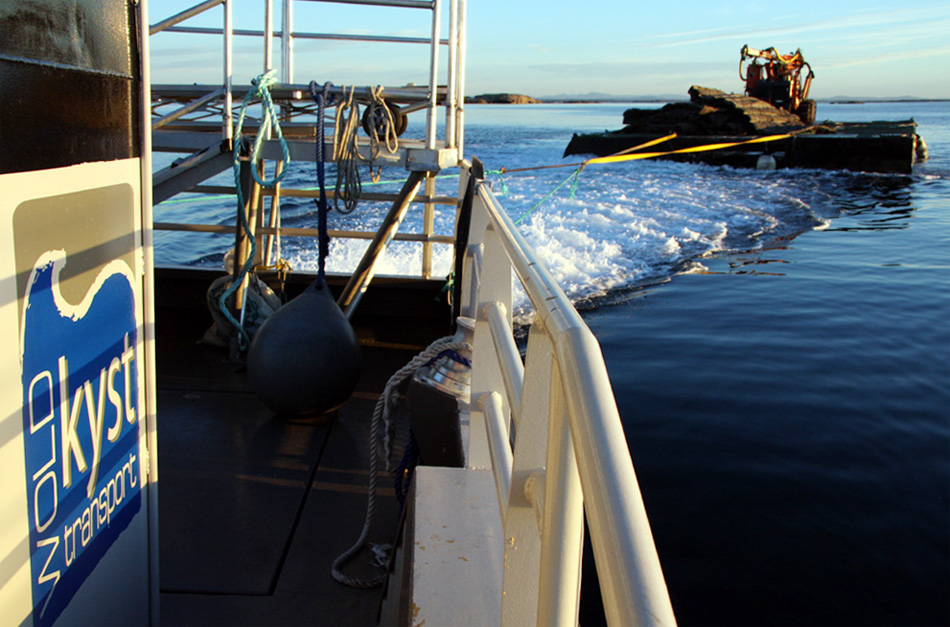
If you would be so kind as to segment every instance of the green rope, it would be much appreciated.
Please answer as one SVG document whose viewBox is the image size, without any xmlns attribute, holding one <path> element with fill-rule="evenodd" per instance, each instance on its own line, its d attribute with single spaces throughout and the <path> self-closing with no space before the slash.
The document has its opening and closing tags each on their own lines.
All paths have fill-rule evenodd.
<svg viewBox="0 0 950 627">
<path fill-rule="evenodd" d="M 405 183 L 409 179 L 400 179 L 396 180 L 379 180 L 379 181 L 363 183 L 364 186 L 374 185 L 397 184 L 401 184 Z M 456 173 L 454 174 L 447 174 L 439 175 L 432 178 L 437 180 L 441 179 L 458 178 L 461 174 Z"/>
<path fill-rule="evenodd" d="M 501 184 L 502 190 L 502 196 L 508 196 L 509 191 L 504 176 L 505 172 L 506 173 L 504 169 L 500 170 L 490 170 L 485 172 L 486 175 L 497 175 Z"/>
<path fill-rule="evenodd" d="M 251 81 L 252 87 L 248 92 L 243 102 L 236 124 L 233 146 L 233 170 L 240 223 L 244 233 L 249 235 L 251 231 L 244 208 L 245 202 L 240 177 L 240 154 L 243 143 L 241 133 L 247 109 L 255 97 L 260 99 L 264 109 L 260 125 L 252 146 L 250 156 L 251 172 L 254 179 L 261 187 L 272 187 L 279 183 L 287 171 L 286 167 L 279 170 L 273 179 L 267 180 L 261 178 L 255 166 L 260 160 L 261 149 L 269 130 L 273 130 L 280 143 L 283 161 L 288 164 L 290 160 L 288 145 L 282 134 L 279 122 L 279 117 L 270 95 L 269 88 L 276 83 L 276 70 L 269 70 Z M 253 265 L 257 250 L 255 237 L 248 237 L 251 247 L 250 253 L 234 281 L 220 296 L 219 305 L 222 313 L 238 332 L 241 350 L 247 350 L 250 339 L 242 324 L 230 312 L 226 302 L 236 291 Z"/>
<path fill-rule="evenodd" d="M 584 167 L 583 165 L 572 172 L 571 175 L 559 184 L 550 192 L 529 209 L 518 217 L 514 222 L 515 226 L 519 224 L 527 217 L 541 206 L 550 198 L 562 187 L 569 182 L 573 181 L 570 190 L 570 198 L 574 199 L 577 188 L 579 176 Z"/>
<path fill-rule="evenodd" d="M 196 197 L 180 198 L 175 198 L 164 200 L 156 206 L 163 205 L 183 204 L 188 203 L 235 198 L 235 194 L 228 194 L 224 195 L 204 195 Z"/>
</svg>

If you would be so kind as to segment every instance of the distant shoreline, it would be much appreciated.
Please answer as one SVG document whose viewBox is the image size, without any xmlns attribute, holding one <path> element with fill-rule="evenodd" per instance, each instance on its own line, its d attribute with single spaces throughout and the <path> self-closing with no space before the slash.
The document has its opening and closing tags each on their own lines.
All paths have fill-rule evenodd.
<svg viewBox="0 0 950 627">
<path fill-rule="evenodd" d="M 944 99 L 911 98 L 909 99 L 871 99 L 863 100 L 859 99 L 851 100 L 829 100 L 817 99 L 816 102 L 824 104 L 864 104 L 887 103 L 906 103 L 929 102 L 950 102 L 950 98 Z"/>
<path fill-rule="evenodd" d="M 689 97 L 674 97 L 666 98 L 651 96 L 641 98 L 633 97 L 575 98 L 551 98 L 541 97 L 537 98 L 520 94 L 508 93 L 504 94 L 489 94 L 496 98 L 488 99 L 483 95 L 465 98 L 468 104 L 569 104 L 656 103 L 685 102 L 689 101 Z M 845 99 L 836 97 L 829 99 L 815 99 L 819 104 L 844 105 L 887 103 L 892 104 L 928 102 L 950 102 L 950 98 L 862 98 Z M 509 96 L 513 99 L 502 99 L 497 96 Z"/>
</svg>

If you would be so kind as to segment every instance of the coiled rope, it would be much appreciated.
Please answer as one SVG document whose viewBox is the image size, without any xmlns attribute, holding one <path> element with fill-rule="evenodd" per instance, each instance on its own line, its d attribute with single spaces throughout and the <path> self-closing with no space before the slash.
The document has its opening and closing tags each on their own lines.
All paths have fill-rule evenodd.
<svg viewBox="0 0 950 627">
<path fill-rule="evenodd" d="M 362 192 L 362 186 L 358 166 L 359 157 L 357 139 L 360 123 L 360 114 L 359 105 L 354 98 L 355 87 L 351 87 L 349 93 L 337 107 L 334 130 L 334 160 L 337 164 L 337 175 L 334 198 L 334 207 L 340 214 L 349 214 L 355 210 Z M 343 207 L 338 203 L 341 198 L 343 202 Z M 345 116 L 349 109 L 349 117 Z"/>
<path fill-rule="evenodd" d="M 318 146 L 322 146 L 325 130 L 324 124 L 326 107 L 337 106 L 334 124 L 332 159 L 336 164 L 336 180 L 334 189 L 333 208 L 342 214 L 349 214 L 355 210 L 361 196 L 363 184 L 358 167 L 360 161 L 368 161 L 371 181 L 378 184 L 381 171 L 381 167 L 374 173 L 374 162 L 382 152 L 381 146 L 385 146 L 389 154 L 395 154 L 399 147 L 398 133 L 393 115 L 382 96 L 383 86 L 370 88 L 371 101 L 369 105 L 367 132 L 370 138 L 368 157 L 361 155 L 358 148 L 358 133 L 360 125 L 360 108 L 355 96 L 355 87 L 342 87 L 343 98 L 336 104 L 329 90 L 333 83 L 327 82 L 321 87 L 314 81 L 310 81 L 310 96 L 318 104 L 317 119 Z M 317 161 L 318 180 L 325 176 L 321 173 L 324 156 L 318 147 Z"/>
<path fill-rule="evenodd" d="M 395 154 L 399 146 L 398 134 L 395 121 L 392 112 L 382 96 L 384 86 L 377 86 L 370 89 L 372 99 L 369 106 L 370 118 L 373 122 L 370 126 L 371 130 L 370 136 L 375 153 L 371 153 L 373 159 L 380 154 L 380 139 L 375 121 L 379 118 L 383 123 L 383 143 L 390 154 Z"/>
<path fill-rule="evenodd" d="M 360 578 L 352 577 L 342 572 L 342 567 L 359 552 L 366 542 L 376 508 L 376 490 L 378 479 L 378 464 L 377 453 L 380 429 L 384 432 L 384 453 L 388 471 L 391 467 L 390 460 L 392 453 L 392 412 L 396 405 L 399 395 L 398 388 L 400 384 L 417 370 L 446 351 L 455 350 L 472 351 L 471 343 L 457 341 L 453 335 L 435 341 L 394 374 L 387 383 L 374 409 L 370 427 L 369 440 L 370 463 L 367 506 L 363 527 L 356 543 L 333 561 L 331 574 L 335 580 L 347 586 L 359 588 L 371 588 L 381 586 L 386 580 L 386 574 L 371 578 Z"/>
<path fill-rule="evenodd" d="M 371 99 L 368 111 L 370 124 L 367 130 L 370 138 L 369 167 L 372 182 L 378 182 L 381 175 L 381 166 L 374 174 L 373 163 L 381 153 L 379 131 L 377 127 L 377 120 L 382 128 L 383 134 L 382 142 L 389 154 L 394 154 L 398 151 L 399 143 L 396 125 L 392 112 L 382 96 L 383 86 L 370 87 Z"/>
<path fill-rule="evenodd" d="M 242 139 L 242 131 L 247 109 L 254 99 L 259 99 L 263 106 L 262 119 L 251 149 L 250 160 L 250 170 L 255 181 L 262 187 L 273 187 L 282 180 L 288 168 L 279 168 L 273 179 L 262 179 L 256 167 L 260 160 L 261 147 L 271 129 L 280 143 L 284 164 L 290 163 L 289 146 L 283 136 L 279 122 L 279 117 L 270 95 L 270 87 L 276 83 L 276 70 L 271 69 L 251 81 L 252 88 L 247 94 L 242 104 L 236 123 L 233 146 L 233 173 L 235 184 L 240 227 L 250 243 L 250 253 L 239 271 L 238 275 L 221 295 L 218 302 L 222 313 L 238 332 L 241 351 L 247 349 L 250 338 L 242 323 L 231 314 L 226 302 L 237 290 L 244 280 L 253 265 L 257 252 L 256 240 L 252 235 L 245 208 L 245 203 L 240 174 L 241 153 L 244 143 Z"/>
</svg>

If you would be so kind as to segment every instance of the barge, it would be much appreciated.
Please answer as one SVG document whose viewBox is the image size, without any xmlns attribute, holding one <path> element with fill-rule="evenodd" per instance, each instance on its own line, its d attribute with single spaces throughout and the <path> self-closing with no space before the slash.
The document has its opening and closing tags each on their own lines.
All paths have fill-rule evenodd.
<svg viewBox="0 0 950 627">
<path fill-rule="evenodd" d="M 912 171 L 914 164 L 927 158 L 927 147 L 913 120 L 852 123 L 827 121 L 808 125 L 798 116 L 752 96 L 725 93 L 716 89 L 694 86 L 689 90 L 690 102 L 670 103 L 659 110 L 631 109 L 625 112 L 623 121 L 626 126 L 618 131 L 589 134 L 574 134 L 563 155 L 593 155 L 599 157 L 614 155 L 671 134 L 677 135 L 662 144 L 657 158 L 735 167 L 762 168 L 810 168 L 908 174 Z"/>
<path fill-rule="evenodd" d="M 678 136 L 663 143 L 664 154 L 655 157 L 668 160 L 740 168 L 807 168 L 907 174 L 912 172 L 914 164 L 926 158 L 927 150 L 923 139 L 916 132 L 917 125 L 913 120 L 854 123 L 824 123 L 820 127 L 764 143 L 746 143 L 750 139 L 768 137 L 742 135 Z M 613 132 L 574 135 L 565 150 L 564 156 L 579 155 L 610 156 L 662 137 L 667 133 L 639 133 L 621 130 Z M 706 151 L 693 151 L 711 145 L 725 145 L 730 148 Z"/>
</svg>

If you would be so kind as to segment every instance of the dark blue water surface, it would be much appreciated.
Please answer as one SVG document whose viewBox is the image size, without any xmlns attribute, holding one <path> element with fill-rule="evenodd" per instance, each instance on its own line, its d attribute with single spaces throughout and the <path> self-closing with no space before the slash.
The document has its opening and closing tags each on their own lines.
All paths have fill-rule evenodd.
<svg viewBox="0 0 950 627">
<path fill-rule="evenodd" d="M 674 276 L 669 283 L 627 295 L 622 303 L 585 312 L 585 317 L 602 344 L 677 617 L 682 624 L 897 625 L 950 625 L 950 187 L 944 106 L 931 135 L 932 160 L 912 175 L 815 174 L 829 190 L 827 207 L 811 207 L 830 219 L 827 228 L 764 244 L 761 249 L 720 253 L 701 260 L 709 273 Z"/>
</svg>

